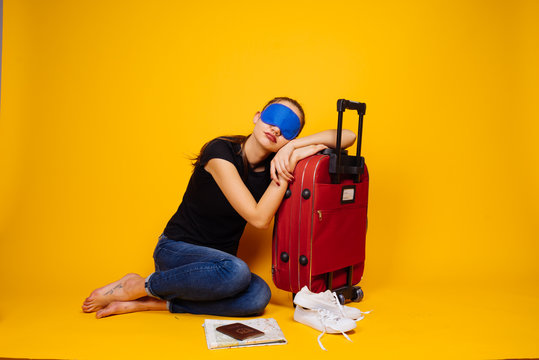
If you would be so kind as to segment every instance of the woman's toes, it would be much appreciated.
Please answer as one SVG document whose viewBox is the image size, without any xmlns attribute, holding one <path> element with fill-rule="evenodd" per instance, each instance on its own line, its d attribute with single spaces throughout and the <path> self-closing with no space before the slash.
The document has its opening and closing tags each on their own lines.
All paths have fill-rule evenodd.
<svg viewBox="0 0 539 360">
<path fill-rule="evenodd" d="M 97 311 L 96 314 L 96 318 L 99 319 L 103 317 L 105 317 L 111 315 L 111 309 L 108 309 L 108 306 L 103 309 Z M 110 307 L 110 304 L 109 305 Z"/>
<path fill-rule="evenodd" d="M 92 306 L 83 306 L 82 308 L 83 312 L 90 313 L 88 312 L 92 312 L 94 311 L 94 307 Z"/>
<path fill-rule="evenodd" d="M 101 318 L 112 315 L 117 314 L 121 314 L 133 311 L 136 307 L 136 301 L 129 301 L 127 302 L 112 302 L 102 309 L 98 310 L 96 313 L 96 318 Z"/>
</svg>

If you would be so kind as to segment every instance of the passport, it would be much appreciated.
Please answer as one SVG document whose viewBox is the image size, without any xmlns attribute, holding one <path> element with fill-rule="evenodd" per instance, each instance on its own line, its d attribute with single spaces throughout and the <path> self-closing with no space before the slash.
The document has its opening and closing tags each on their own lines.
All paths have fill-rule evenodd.
<svg viewBox="0 0 539 360">
<path fill-rule="evenodd" d="M 240 341 L 250 338 L 256 337 L 264 335 L 264 332 L 261 331 L 254 328 L 238 322 L 234 323 L 217 327 L 216 330 Z"/>
</svg>

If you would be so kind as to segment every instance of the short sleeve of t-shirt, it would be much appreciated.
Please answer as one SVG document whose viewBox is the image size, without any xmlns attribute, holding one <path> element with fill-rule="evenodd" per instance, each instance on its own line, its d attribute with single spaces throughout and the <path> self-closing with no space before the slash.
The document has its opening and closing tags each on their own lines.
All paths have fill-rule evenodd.
<svg viewBox="0 0 539 360">
<path fill-rule="evenodd" d="M 235 165 L 237 165 L 238 161 L 235 157 L 236 155 L 233 146 L 234 144 L 229 141 L 225 141 L 222 139 L 214 139 L 207 145 L 202 154 L 200 159 L 202 164 L 204 165 L 210 160 L 214 158 L 218 158 L 226 160 L 230 162 Z"/>
</svg>

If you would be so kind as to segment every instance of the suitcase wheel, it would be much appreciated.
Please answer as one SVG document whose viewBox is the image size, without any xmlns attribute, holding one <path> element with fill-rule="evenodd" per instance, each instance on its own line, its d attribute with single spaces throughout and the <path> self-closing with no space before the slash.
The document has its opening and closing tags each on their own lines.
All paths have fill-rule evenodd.
<svg viewBox="0 0 539 360">
<path fill-rule="evenodd" d="M 352 295 L 351 301 L 358 302 L 359 302 L 363 299 L 364 295 L 363 290 L 360 288 L 362 287 L 354 287 L 354 289 Z"/>
<path fill-rule="evenodd" d="M 344 305 L 346 300 L 345 296 L 343 295 L 345 294 L 339 293 L 337 295 L 339 301 L 341 305 Z"/>
</svg>

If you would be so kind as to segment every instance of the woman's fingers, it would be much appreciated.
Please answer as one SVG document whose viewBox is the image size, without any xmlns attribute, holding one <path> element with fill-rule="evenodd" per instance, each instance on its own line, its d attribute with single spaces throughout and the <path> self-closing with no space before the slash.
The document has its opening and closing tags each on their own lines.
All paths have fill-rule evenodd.
<svg viewBox="0 0 539 360">
<path fill-rule="evenodd" d="M 276 165 L 276 169 L 278 174 L 283 177 L 286 181 L 290 182 L 293 178 L 292 174 L 291 174 L 285 166 L 281 163 L 277 162 Z"/>
<path fill-rule="evenodd" d="M 272 180 L 273 180 L 278 184 L 276 185 L 280 185 L 279 177 L 280 177 L 288 182 L 292 181 L 293 180 L 293 176 L 292 175 L 281 162 L 277 161 L 274 158 L 270 164 L 270 171 Z"/>
<path fill-rule="evenodd" d="M 285 160 L 283 166 L 284 169 L 288 175 L 290 179 L 289 181 L 295 180 L 294 179 L 294 177 L 292 173 L 293 169 L 290 169 L 290 163 L 288 158 L 286 159 Z"/>
<path fill-rule="evenodd" d="M 293 171 L 298 161 L 307 157 L 313 155 L 328 147 L 319 143 L 315 145 L 311 145 L 301 148 L 295 150 L 296 155 L 295 157 L 296 159 L 294 165 L 289 161 L 288 157 L 277 157 L 272 160 L 270 166 L 271 178 L 280 186 L 279 177 L 283 180 L 290 182 L 294 180 Z"/>
<path fill-rule="evenodd" d="M 272 180 L 278 185 L 280 185 L 277 173 L 276 172 L 275 162 L 273 161 L 271 161 L 270 166 L 270 175 Z"/>
</svg>

